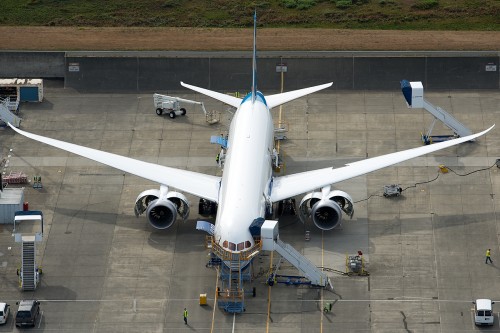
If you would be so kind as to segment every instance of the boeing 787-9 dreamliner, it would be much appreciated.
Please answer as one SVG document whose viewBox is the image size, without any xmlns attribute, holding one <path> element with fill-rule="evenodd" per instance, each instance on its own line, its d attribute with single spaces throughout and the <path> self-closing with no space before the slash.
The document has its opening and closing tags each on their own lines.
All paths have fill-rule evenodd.
<svg viewBox="0 0 500 333">
<path fill-rule="evenodd" d="M 13 130 L 22 135 L 152 181 L 159 184 L 159 189 L 153 189 L 142 192 L 136 200 L 135 211 L 137 216 L 145 213 L 152 227 L 159 229 L 167 229 L 178 219 L 187 219 L 189 215 L 189 202 L 181 192 L 187 192 L 200 198 L 213 208 L 212 212 L 215 216 L 215 224 L 212 231 L 214 244 L 219 249 L 217 253 L 226 265 L 231 265 L 226 259 L 254 248 L 256 242 L 248 227 L 258 219 L 263 220 L 272 213 L 273 204 L 306 193 L 298 209 L 302 220 L 309 219 L 321 230 L 331 230 L 340 224 L 343 214 L 351 217 L 354 211 L 353 200 L 346 192 L 331 189 L 332 184 L 358 176 L 426 154 L 472 140 L 485 134 L 495 126 L 473 135 L 350 163 L 338 168 L 331 167 L 282 176 L 273 176 L 274 126 L 270 109 L 280 105 L 332 86 L 330 83 L 284 93 L 265 95 L 257 89 L 256 42 L 256 17 L 254 17 L 254 36 L 251 92 L 242 99 L 180 82 L 182 86 L 237 108 L 230 125 L 222 177 L 159 165 L 29 133 L 9 125 Z M 239 269 L 243 269 L 247 263 L 239 263 Z"/>
</svg>

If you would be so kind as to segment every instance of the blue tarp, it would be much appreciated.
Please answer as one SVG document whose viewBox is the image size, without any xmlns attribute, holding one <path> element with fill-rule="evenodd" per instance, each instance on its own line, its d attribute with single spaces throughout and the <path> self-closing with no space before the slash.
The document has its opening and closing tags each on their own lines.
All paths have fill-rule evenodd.
<svg viewBox="0 0 500 333">
<path fill-rule="evenodd" d="M 249 228 L 250 231 L 252 236 L 260 236 L 261 234 L 261 228 L 266 219 L 262 218 L 256 218 L 252 223 Z"/>
<path fill-rule="evenodd" d="M 198 221 L 197 222 L 196 229 L 199 230 L 204 231 L 213 236 L 214 234 L 215 227 L 212 223 L 205 221 L 200 220 Z"/>
<path fill-rule="evenodd" d="M 406 100 L 409 106 L 411 106 L 412 94 L 412 89 L 409 81 L 407 80 L 403 80 L 399 83 L 401 83 L 401 89 Z"/>
<path fill-rule="evenodd" d="M 210 141 L 210 143 L 215 144 L 219 144 L 222 148 L 227 149 L 227 139 L 222 136 L 211 136 Z"/>
</svg>

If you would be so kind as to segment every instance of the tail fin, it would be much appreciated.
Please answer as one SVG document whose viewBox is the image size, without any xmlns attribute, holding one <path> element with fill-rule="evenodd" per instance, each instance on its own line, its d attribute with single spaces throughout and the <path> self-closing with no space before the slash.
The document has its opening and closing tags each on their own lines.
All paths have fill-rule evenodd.
<svg viewBox="0 0 500 333">
<path fill-rule="evenodd" d="M 254 37 L 253 44 L 253 52 L 252 73 L 252 91 L 251 89 L 252 97 L 252 103 L 254 102 L 256 98 L 257 88 L 257 76 L 256 55 L 256 24 L 257 20 L 256 11 L 255 9 L 254 16 L 254 30 L 253 39 Z"/>
</svg>

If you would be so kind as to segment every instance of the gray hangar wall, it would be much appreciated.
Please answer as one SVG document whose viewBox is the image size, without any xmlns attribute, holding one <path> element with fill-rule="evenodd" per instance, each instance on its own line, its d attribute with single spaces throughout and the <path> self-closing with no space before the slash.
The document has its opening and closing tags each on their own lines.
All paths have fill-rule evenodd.
<svg viewBox="0 0 500 333">
<path fill-rule="evenodd" d="M 243 92 L 250 90 L 251 78 L 251 60 L 249 52 L 170 52 L 166 51 L 134 52 L 7 52 L 0 52 L 0 78 L 64 78 L 65 86 L 84 92 L 150 92 L 183 91 L 180 81 L 218 91 Z M 279 91 L 282 79 L 277 71 L 277 64 L 286 64 L 285 90 L 292 90 L 333 81 L 332 89 L 345 90 L 399 90 L 399 80 L 422 81 L 426 90 L 461 89 L 500 89 L 499 63 L 500 52 L 317 52 L 269 51 L 258 53 L 258 79 L 259 89 L 264 92 Z"/>
<path fill-rule="evenodd" d="M 403 79 L 414 81 L 422 81 L 426 89 L 500 89 L 499 55 L 494 53 L 416 53 L 408 54 L 393 52 L 378 53 L 306 52 L 260 52 L 258 62 L 258 84 L 261 91 L 276 91 L 280 89 L 281 78 L 277 70 L 277 64 L 286 64 L 285 90 L 292 90 L 333 81 L 333 89 L 346 90 L 392 90 L 399 89 L 399 82 Z M 144 92 L 179 91 L 184 89 L 180 86 L 180 81 L 218 91 L 249 91 L 251 82 L 251 61 L 247 52 L 155 53 L 133 53 L 122 53 L 120 57 L 112 53 L 89 54 L 66 54 L 65 85 L 79 90 L 93 92 L 111 92 L 115 91 Z"/>
<path fill-rule="evenodd" d="M 65 76 L 65 52 L 41 52 L 35 51 L 31 52 L 21 51 L 2 51 L 0 54 L 0 78 L 61 78 Z"/>
</svg>

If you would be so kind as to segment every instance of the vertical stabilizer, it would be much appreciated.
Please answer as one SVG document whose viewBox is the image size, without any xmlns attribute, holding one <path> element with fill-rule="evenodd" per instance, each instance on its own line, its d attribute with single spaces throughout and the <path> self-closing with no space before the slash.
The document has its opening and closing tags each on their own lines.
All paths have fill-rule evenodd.
<svg viewBox="0 0 500 333">
<path fill-rule="evenodd" d="M 256 22 L 257 18 L 256 14 L 256 10 L 255 9 L 254 16 L 254 21 L 253 48 L 253 52 L 252 73 L 252 91 L 251 89 L 252 95 L 252 104 L 255 100 L 257 91 L 257 71 L 256 60 Z"/>
</svg>

